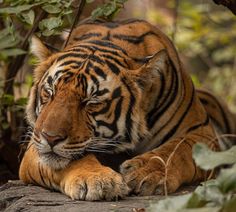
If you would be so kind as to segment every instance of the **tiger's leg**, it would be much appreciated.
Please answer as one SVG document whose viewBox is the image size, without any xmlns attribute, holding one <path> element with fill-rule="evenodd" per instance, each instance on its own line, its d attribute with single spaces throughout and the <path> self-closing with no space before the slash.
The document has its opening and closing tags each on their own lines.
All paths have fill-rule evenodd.
<svg viewBox="0 0 236 212">
<path fill-rule="evenodd" d="M 202 142 L 205 138 L 199 136 L 191 135 L 184 138 L 178 138 L 170 140 L 164 144 L 157 148 L 141 155 L 139 155 L 130 160 L 125 161 L 121 166 L 121 171 L 127 183 L 134 193 L 141 195 L 163 194 L 165 190 L 169 193 L 175 192 L 182 184 L 188 183 L 192 183 L 196 181 L 203 180 L 206 173 L 197 167 L 196 166 L 192 158 L 192 146 L 198 141 Z M 208 142 L 210 147 L 210 139 L 208 136 Z"/>
<path fill-rule="evenodd" d="M 73 199 L 86 200 L 100 200 L 102 199 L 109 200 L 120 197 L 124 197 L 128 192 L 128 187 L 124 181 L 121 175 L 117 173 L 108 167 L 101 165 L 94 155 L 90 155 L 86 156 L 80 160 L 74 161 L 69 164 L 65 169 L 59 170 L 55 170 L 47 166 L 41 162 L 38 154 L 33 145 L 31 145 L 25 154 L 21 163 L 19 175 L 21 180 L 27 183 L 38 184 L 45 187 L 52 189 L 58 190 L 64 193 L 69 196 Z"/>
</svg>

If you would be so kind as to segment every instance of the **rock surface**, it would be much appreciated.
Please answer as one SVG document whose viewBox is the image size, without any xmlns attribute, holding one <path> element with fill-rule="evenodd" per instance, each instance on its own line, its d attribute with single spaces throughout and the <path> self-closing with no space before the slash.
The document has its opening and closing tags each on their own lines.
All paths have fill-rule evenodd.
<svg viewBox="0 0 236 212">
<path fill-rule="evenodd" d="M 1 187 L 0 188 L 0 211 L 11 212 L 17 212 L 21 211 L 28 212 L 39 212 L 43 211 L 50 212 L 102 212 L 114 211 L 119 212 L 143 212 L 152 202 L 156 202 L 164 197 L 163 196 L 133 197 L 128 197 L 124 200 L 117 201 L 111 202 L 96 202 L 78 201 L 72 200 L 63 194 L 45 189 L 41 187 L 30 185 L 26 185 L 20 181 L 10 181 Z M 193 189 L 188 187 L 188 188 L 181 191 L 181 194 L 191 191 Z"/>
</svg>

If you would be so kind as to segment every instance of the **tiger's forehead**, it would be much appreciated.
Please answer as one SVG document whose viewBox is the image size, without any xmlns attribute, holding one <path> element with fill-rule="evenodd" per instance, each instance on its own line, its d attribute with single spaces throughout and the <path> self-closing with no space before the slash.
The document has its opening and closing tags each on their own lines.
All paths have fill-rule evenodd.
<svg viewBox="0 0 236 212">
<path fill-rule="evenodd" d="M 61 66 L 62 62 L 55 60 L 53 64 L 49 68 L 45 74 L 42 78 L 41 83 L 46 84 L 51 87 L 55 88 L 60 81 L 64 85 L 68 85 L 77 89 L 81 88 L 86 89 L 86 93 L 89 94 L 93 92 L 91 91 L 97 90 L 103 88 L 109 88 L 111 90 L 117 86 L 119 78 L 115 76 L 112 72 L 105 71 L 104 67 L 100 67 L 92 61 L 88 60 L 78 67 L 73 67 L 73 63 L 66 66 L 65 65 Z"/>
</svg>

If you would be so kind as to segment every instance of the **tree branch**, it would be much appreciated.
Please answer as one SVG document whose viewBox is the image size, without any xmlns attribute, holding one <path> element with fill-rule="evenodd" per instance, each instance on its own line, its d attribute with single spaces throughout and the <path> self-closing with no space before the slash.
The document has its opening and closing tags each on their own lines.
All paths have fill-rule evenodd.
<svg viewBox="0 0 236 212">
<path fill-rule="evenodd" d="M 214 4 L 222 5 L 226 7 L 230 10 L 231 10 L 234 15 L 236 15 L 236 1 L 234 0 L 212 0 L 216 3 Z"/>
<path fill-rule="evenodd" d="M 79 21 L 83 10 L 86 3 L 86 0 L 80 0 L 80 3 L 77 11 L 76 16 L 74 20 L 73 24 L 71 28 L 68 36 L 63 46 L 64 49 L 66 47 L 71 36 L 71 34 L 73 30 Z"/>
</svg>

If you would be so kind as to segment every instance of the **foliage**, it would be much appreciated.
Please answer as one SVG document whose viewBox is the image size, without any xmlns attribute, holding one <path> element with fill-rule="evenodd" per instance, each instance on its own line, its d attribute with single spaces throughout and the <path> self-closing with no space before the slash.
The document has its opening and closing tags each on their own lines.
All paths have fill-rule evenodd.
<svg viewBox="0 0 236 212">
<path fill-rule="evenodd" d="M 99 17 L 104 17 L 108 19 L 113 19 L 114 17 L 119 11 L 123 7 L 124 3 L 128 0 L 111 0 L 96 8 L 91 14 L 93 19 L 95 19 Z M 92 2 L 95 0 L 87 0 L 87 2 Z"/>
<path fill-rule="evenodd" d="M 14 27 L 10 21 L 9 18 L 6 18 L 5 23 L 6 28 L 2 30 L 0 30 L 0 60 L 6 60 L 8 56 L 13 56 L 21 54 L 25 54 L 26 52 L 16 47 L 18 45 L 21 40 L 21 38 L 18 33 L 14 31 Z"/>
<path fill-rule="evenodd" d="M 236 112 L 236 99 L 235 86 L 236 74 L 234 73 L 236 69 L 236 56 L 236 47 L 235 43 L 236 31 L 236 16 L 232 15 L 228 10 L 220 10 L 211 2 L 204 2 L 193 4 L 189 1 L 180 1 L 179 12 L 177 22 L 177 32 L 175 38 L 175 42 L 181 53 L 188 57 L 191 64 L 192 74 L 197 75 L 201 83 L 201 87 L 205 87 L 211 90 L 220 96 L 225 96 L 232 108 Z"/>
<path fill-rule="evenodd" d="M 9 112 L 20 112 L 24 111 L 27 102 L 27 98 L 23 97 L 19 98 L 20 99 L 15 100 L 13 95 L 5 94 L 3 94 L 0 98 L 0 102 L 1 102 L 0 106 L 0 110 L 5 110 Z M 8 129 L 10 127 L 9 125 L 10 123 L 1 116 L 0 118 L 1 128 L 4 130 Z"/>
<path fill-rule="evenodd" d="M 216 179 L 207 181 L 198 186 L 195 191 L 191 194 L 184 195 L 176 197 L 173 197 L 162 200 L 155 204 L 152 204 L 149 209 L 150 211 L 167 212 L 169 211 L 172 212 L 184 211 L 209 212 L 213 211 L 226 212 L 236 211 L 236 197 L 234 194 L 236 191 L 236 160 L 235 156 L 236 154 L 236 150 L 235 146 L 230 149 L 223 152 L 214 152 L 209 149 L 203 144 L 196 144 L 193 150 L 193 156 L 197 165 L 206 170 L 212 169 L 222 165 L 234 164 L 232 167 L 228 168 L 221 169 L 220 173 Z"/>
<path fill-rule="evenodd" d="M 68 22 L 68 15 L 72 14 L 73 10 L 72 9 L 72 4 L 73 0 L 16 0 L 5 0 L 3 5 L 6 6 L 0 9 L 0 14 L 7 17 L 12 16 L 16 19 L 27 26 L 28 28 L 32 26 L 35 22 L 36 14 L 41 10 L 48 14 L 47 17 L 40 21 L 39 25 L 40 33 L 44 36 L 49 36 L 57 34 L 62 30 L 62 27 L 68 26 L 67 20 Z"/>
</svg>

